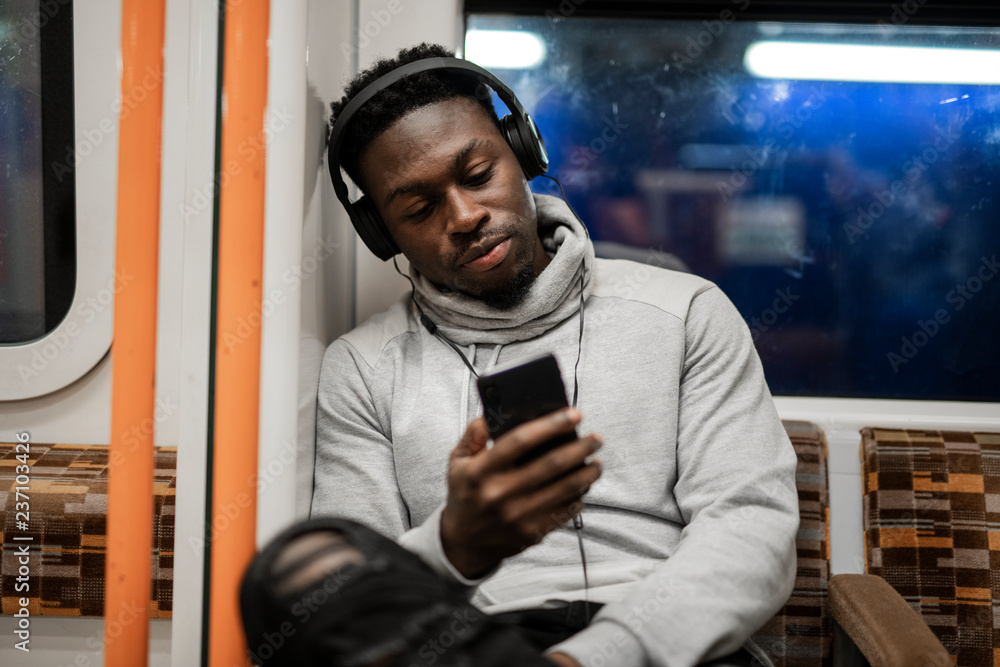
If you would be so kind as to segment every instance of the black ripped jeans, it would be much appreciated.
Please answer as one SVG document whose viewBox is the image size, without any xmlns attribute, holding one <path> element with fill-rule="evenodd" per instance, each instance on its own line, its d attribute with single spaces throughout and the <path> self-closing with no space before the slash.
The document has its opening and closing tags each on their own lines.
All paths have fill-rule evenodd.
<svg viewBox="0 0 1000 667">
<path fill-rule="evenodd" d="M 435 574 L 418 556 L 356 522 L 331 518 L 317 518 L 294 525 L 272 540 L 252 561 L 243 578 L 240 601 L 249 654 L 255 664 L 270 667 L 302 667 L 340 665 L 351 667 L 522 667 L 552 667 L 542 652 L 586 627 L 603 605 L 596 603 L 552 601 L 551 608 L 522 610 L 489 616 L 468 603 L 467 590 Z M 751 658 L 745 651 L 709 665 L 751 666 Z"/>
</svg>

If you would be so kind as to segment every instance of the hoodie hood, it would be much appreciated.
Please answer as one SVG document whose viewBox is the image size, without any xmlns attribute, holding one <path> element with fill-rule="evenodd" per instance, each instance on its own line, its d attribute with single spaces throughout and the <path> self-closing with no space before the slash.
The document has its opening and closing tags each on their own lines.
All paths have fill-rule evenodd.
<svg viewBox="0 0 1000 667">
<path fill-rule="evenodd" d="M 502 309 L 489 306 L 478 298 L 436 286 L 411 266 L 409 274 L 414 284 L 414 297 L 424 311 L 445 335 L 459 345 L 482 344 L 505 344 L 537 337 L 578 312 L 580 306 L 581 276 L 583 272 L 583 297 L 589 297 L 594 267 L 594 250 L 584 227 L 564 201 L 554 196 L 534 194 L 538 220 L 538 232 L 544 248 L 552 259 L 547 267 L 537 277 L 523 301 L 512 308 Z"/>
</svg>

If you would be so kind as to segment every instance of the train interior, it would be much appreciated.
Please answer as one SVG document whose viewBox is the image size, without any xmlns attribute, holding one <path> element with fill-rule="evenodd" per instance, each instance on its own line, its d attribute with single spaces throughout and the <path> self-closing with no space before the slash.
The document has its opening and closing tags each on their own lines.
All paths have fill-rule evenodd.
<svg viewBox="0 0 1000 667">
<path fill-rule="evenodd" d="M 5 493 L 0 661 L 3 665 L 126 665 L 111 652 L 134 634 L 154 667 L 247 664 L 232 589 L 252 550 L 310 511 L 317 385 L 323 351 L 334 339 L 409 294 L 410 284 L 361 244 L 330 185 L 325 150 L 329 109 L 353 75 L 403 47 L 435 42 L 498 74 L 535 118 L 561 186 L 536 178 L 533 191 L 564 196 L 586 223 L 599 254 L 692 272 L 719 285 L 747 322 L 782 420 L 812 423 L 823 433 L 829 494 L 826 545 L 830 574 L 865 573 L 870 567 L 862 430 L 1000 434 L 1000 198 L 1000 16 L 989 3 L 777 2 L 506 2 L 442 0 L 225 0 L 3 0 L 0 13 L 0 436 L 3 465 L 18 466 L 16 443 L 81 450 L 80 458 L 33 467 L 30 486 L 13 473 Z M 126 455 L 143 450 L 173 473 L 152 478 L 155 500 L 153 613 L 103 603 L 103 566 L 105 512 L 112 501 L 103 486 L 57 502 L 61 513 L 89 506 L 82 542 L 62 542 L 54 531 L 32 561 L 31 592 L 30 653 L 18 645 L 17 535 L 40 540 L 46 494 L 72 494 L 65 480 L 116 441 Z M 149 325 L 147 361 L 117 354 L 131 335 L 115 306 L 131 299 Z M 126 367 L 144 368 L 148 399 L 139 418 L 115 417 Z M 148 259 L 124 264 L 119 230 L 147 221 Z M 32 521 L 18 528 L 17 485 L 30 487 Z M 129 133 L 153 112 L 153 142 L 137 146 Z M 148 191 L 137 185 L 142 161 L 152 164 Z"/>
</svg>

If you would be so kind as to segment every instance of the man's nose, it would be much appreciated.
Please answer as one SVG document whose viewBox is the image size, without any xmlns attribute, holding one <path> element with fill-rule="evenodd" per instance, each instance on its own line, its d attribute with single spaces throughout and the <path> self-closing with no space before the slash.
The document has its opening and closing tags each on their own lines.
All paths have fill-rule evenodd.
<svg viewBox="0 0 1000 667">
<path fill-rule="evenodd" d="M 478 202 L 473 193 L 458 191 L 449 194 L 448 234 L 464 234 L 474 231 L 485 221 L 490 217 L 489 210 Z"/>
</svg>

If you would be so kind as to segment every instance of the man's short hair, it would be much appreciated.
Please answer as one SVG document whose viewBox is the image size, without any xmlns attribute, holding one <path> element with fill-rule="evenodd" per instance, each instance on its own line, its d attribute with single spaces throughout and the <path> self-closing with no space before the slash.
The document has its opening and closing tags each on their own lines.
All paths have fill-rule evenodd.
<svg viewBox="0 0 1000 667">
<path fill-rule="evenodd" d="M 371 142 L 407 113 L 421 107 L 457 97 L 467 97 L 476 102 L 499 127 L 491 95 L 484 93 L 483 85 L 474 79 L 438 71 L 427 71 L 406 77 L 375 95 L 352 117 L 340 149 L 339 162 L 349 176 L 364 192 L 366 188 L 360 177 L 360 163 L 362 155 Z M 407 63 L 431 57 L 454 57 L 454 52 L 435 44 L 422 43 L 418 46 L 401 49 L 394 59 L 380 59 L 368 69 L 358 74 L 348 85 L 342 98 L 331 104 L 330 131 L 343 110 L 353 97 L 378 78 Z"/>
</svg>

